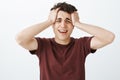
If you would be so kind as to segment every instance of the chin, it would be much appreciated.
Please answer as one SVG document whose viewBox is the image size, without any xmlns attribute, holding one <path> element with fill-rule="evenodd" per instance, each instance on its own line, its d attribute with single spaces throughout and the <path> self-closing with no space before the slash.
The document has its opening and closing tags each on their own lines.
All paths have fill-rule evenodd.
<svg viewBox="0 0 120 80">
<path fill-rule="evenodd" d="M 70 38 L 66 37 L 59 37 L 59 40 L 64 41 L 68 40 Z"/>
</svg>

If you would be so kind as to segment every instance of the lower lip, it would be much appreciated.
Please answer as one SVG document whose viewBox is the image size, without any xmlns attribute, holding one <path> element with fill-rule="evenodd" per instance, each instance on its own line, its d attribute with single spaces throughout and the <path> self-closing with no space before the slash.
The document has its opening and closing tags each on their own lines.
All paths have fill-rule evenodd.
<svg viewBox="0 0 120 80">
<path fill-rule="evenodd" d="M 65 35 L 67 32 L 58 32 L 61 34 Z"/>
</svg>

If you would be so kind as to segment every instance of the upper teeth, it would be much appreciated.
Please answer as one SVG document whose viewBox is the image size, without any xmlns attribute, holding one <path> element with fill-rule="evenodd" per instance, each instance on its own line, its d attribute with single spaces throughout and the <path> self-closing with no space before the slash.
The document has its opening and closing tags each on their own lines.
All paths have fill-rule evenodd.
<svg viewBox="0 0 120 80">
<path fill-rule="evenodd" d="M 67 32 L 67 30 L 58 30 L 61 32 Z"/>
</svg>

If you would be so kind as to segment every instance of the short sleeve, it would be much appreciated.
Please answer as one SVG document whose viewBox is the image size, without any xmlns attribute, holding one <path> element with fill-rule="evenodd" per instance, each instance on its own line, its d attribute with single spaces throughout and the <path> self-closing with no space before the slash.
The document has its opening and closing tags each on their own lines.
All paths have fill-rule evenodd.
<svg viewBox="0 0 120 80">
<path fill-rule="evenodd" d="M 36 39 L 38 44 L 38 48 L 35 50 L 31 50 L 29 51 L 31 54 L 40 56 L 40 54 L 42 43 L 39 37 L 35 37 L 35 39 Z"/>
<path fill-rule="evenodd" d="M 94 36 L 90 37 L 84 37 L 82 38 L 83 40 L 82 39 L 83 43 L 84 46 L 82 47 L 84 47 L 85 55 L 88 55 L 90 53 L 95 53 L 97 51 L 95 49 L 91 49 L 90 44 L 93 37 Z"/>
</svg>

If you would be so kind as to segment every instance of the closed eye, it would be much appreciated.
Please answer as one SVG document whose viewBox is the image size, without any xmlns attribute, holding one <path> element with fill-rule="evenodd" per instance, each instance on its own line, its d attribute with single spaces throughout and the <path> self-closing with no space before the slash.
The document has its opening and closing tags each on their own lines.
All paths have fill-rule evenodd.
<svg viewBox="0 0 120 80">
<path fill-rule="evenodd" d="M 57 21 L 55 22 L 61 22 L 61 18 L 59 18 L 55 20 Z"/>
<path fill-rule="evenodd" d="M 72 23 L 72 20 L 68 18 L 66 18 L 65 22 L 70 23 Z"/>
<path fill-rule="evenodd" d="M 66 18 L 65 21 L 67 23 L 72 23 L 72 20 L 68 18 Z M 63 20 L 60 18 L 58 18 L 57 17 L 56 22 L 60 22 L 59 23 Z"/>
</svg>

